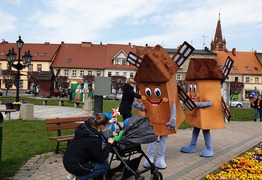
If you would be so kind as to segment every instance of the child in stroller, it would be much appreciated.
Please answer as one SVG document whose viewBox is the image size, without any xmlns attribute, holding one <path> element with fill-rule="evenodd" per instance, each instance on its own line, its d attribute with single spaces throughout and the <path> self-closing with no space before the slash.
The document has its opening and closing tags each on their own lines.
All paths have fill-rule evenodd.
<svg viewBox="0 0 262 180">
<path fill-rule="evenodd" d="M 155 134 L 152 126 L 150 123 L 148 118 L 144 116 L 132 116 L 124 121 L 124 131 L 122 126 L 118 123 L 116 123 L 119 127 L 122 136 L 117 139 L 114 143 L 111 152 L 112 153 L 109 164 L 109 169 L 107 172 L 107 179 L 125 179 L 132 176 L 139 180 L 144 179 L 144 177 L 140 175 L 150 170 L 151 175 L 152 179 L 158 180 L 162 180 L 163 178 L 162 174 L 158 170 L 152 162 L 149 167 L 141 170 L 138 170 L 139 165 L 142 158 L 144 157 L 150 162 L 148 157 L 143 151 L 140 144 L 148 144 L 157 140 L 157 136 Z M 117 167 L 115 162 L 114 164 L 116 167 L 112 168 L 114 160 L 120 161 L 120 163 Z M 132 158 L 131 155 L 135 155 L 137 157 Z"/>
</svg>

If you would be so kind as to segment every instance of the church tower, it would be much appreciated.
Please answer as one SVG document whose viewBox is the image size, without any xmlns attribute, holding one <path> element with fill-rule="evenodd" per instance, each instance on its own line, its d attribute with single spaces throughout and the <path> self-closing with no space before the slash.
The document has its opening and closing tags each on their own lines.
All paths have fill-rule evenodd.
<svg viewBox="0 0 262 180">
<path fill-rule="evenodd" d="M 222 38 L 222 31 L 220 17 L 220 11 L 219 13 L 219 18 L 217 24 L 216 30 L 214 38 L 211 42 L 211 50 L 216 51 L 224 51 L 228 50 L 226 48 L 226 40 Z"/>
</svg>

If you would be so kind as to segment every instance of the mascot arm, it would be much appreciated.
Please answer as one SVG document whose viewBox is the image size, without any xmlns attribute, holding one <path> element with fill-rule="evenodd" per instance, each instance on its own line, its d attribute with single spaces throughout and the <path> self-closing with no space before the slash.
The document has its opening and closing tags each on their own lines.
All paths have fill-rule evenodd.
<svg viewBox="0 0 262 180">
<path fill-rule="evenodd" d="M 132 105 L 132 107 L 137 109 L 141 111 L 145 111 L 145 108 L 142 103 L 138 103 L 137 101 L 134 101 Z"/>
<path fill-rule="evenodd" d="M 209 100 L 208 100 L 204 102 L 195 102 L 196 106 L 201 108 L 206 107 L 208 107 L 212 105 L 212 102 Z"/>
<path fill-rule="evenodd" d="M 172 106 L 171 111 L 171 116 L 169 122 L 166 124 L 169 130 L 173 130 L 176 126 L 176 106 L 175 102 Z"/>
</svg>

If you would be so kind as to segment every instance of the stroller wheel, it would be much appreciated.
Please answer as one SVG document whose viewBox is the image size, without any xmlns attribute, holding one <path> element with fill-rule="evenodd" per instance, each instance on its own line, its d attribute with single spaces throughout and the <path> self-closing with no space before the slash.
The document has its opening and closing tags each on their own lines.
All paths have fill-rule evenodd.
<svg viewBox="0 0 262 180">
<path fill-rule="evenodd" d="M 163 180 L 163 176 L 161 172 L 157 172 L 156 174 L 152 174 L 150 178 L 150 180 Z"/>
</svg>

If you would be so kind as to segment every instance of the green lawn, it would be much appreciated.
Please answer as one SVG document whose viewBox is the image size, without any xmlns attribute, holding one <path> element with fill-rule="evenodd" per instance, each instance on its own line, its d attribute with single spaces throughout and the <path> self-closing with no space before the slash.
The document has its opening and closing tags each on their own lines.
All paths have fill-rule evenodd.
<svg viewBox="0 0 262 180">
<path fill-rule="evenodd" d="M 26 161 L 35 155 L 44 153 L 54 151 L 56 144 L 55 142 L 48 140 L 49 136 L 55 135 L 55 132 L 45 132 L 45 125 L 44 121 L 17 120 L 15 121 L 9 121 L 5 122 L 3 128 L 2 127 L 3 132 L 2 155 L 1 174 L 0 179 L 6 179 L 13 176 Z M 254 109 L 234 108 L 230 108 L 233 115 L 232 121 L 253 121 Z M 118 107 L 120 102 L 107 100 L 108 101 L 104 101 L 103 106 L 104 112 L 111 112 L 113 107 Z M 184 129 L 190 127 L 184 122 L 180 127 L 180 129 Z M 42 100 L 41 102 L 34 100 L 34 104 L 42 104 Z M 66 143 L 62 143 L 63 146 L 65 147 Z M 28 102 L 32 103 L 29 99 Z M 118 120 L 121 120 L 120 116 Z M 53 103 L 56 105 L 58 103 Z"/>
</svg>

